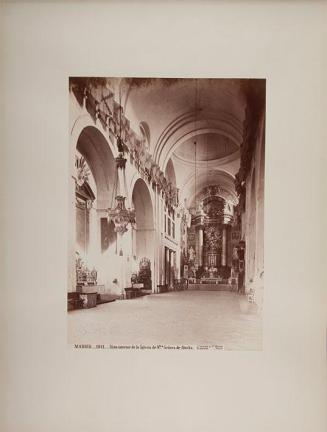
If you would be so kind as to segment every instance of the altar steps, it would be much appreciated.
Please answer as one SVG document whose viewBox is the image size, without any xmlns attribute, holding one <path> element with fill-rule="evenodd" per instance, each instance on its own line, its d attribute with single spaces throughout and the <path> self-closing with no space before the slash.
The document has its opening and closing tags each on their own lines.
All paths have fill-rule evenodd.
<svg viewBox="0 0 327 432">
<path fill-rule="evenodd" d="M 97 294 L 97 304 L 102 304 L 112 302 L 121 297 L 115 294 L 103 293 L 99 293 L 101 294 Z"/>
<path fill-rule="evenodd" d="M 188 290 L 208 291 L 231 291 L 235 290 L 235 287 L 231 285 L 227 284 L 209 284 L 205 283 L 207 284 L 189 284 L 188 286 Z"/>
</svg>

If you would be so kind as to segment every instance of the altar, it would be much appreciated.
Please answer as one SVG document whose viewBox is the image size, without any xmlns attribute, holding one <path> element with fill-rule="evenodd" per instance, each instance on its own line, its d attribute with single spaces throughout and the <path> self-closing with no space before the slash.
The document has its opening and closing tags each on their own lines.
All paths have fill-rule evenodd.
<svg viewBox="0 0 327 432">
<path fill-rule="evenodd" d="M 231 278 L 233 241 L 232 237 L 233 229 L 233 209 L 220 194 L 220 190 L 214 187 L 209 187 L 204 190 L 199 204 L 192 215 L 191 225 L 188 229 L 187 234 L 187 248 L 184 252 L 184 272 L 184 277 L 188 278 L 189 283 L 195 290 L 197 285 L 200 288 L 212 289 L 223 286 L 229 289 L 231 284 L 235 285 L 235 277 L 233 281 Z"/>
<path fill-rule="evenodd" d="M 210 283 L 208 279 L 206 282 L 200 281 L 202 282 L 197 282 L 189 285 L 188 289 L 190 290 L 205 291 L 232 291 L 233 287 L 229 284 L 228 283 L 213 281 L 211 282 Z"/>
<path fill-rule="evenodd" d="M 227 266 L 215 268 L 206 269 L 208 268 L 200 268 L 193 273 L 189 272 L 190 276 L 188 278 L 189 284 L 211 284 L 215 285 L 220 284 L 228 284 L 231 274 L 231 269 Z"/>
<path fill-rule="evenodd" d="M 229 278 L 228 272 L 228 268 L 223 267 L 225 268 L 219 267 L 219 268 L 211 266 L 209 269 L 206 267 L 204 268 L 198 283 L 205 284 L 217 284 L 227 282 L 228 276 Z"/>
<path fill-rule="evenodd" d="M 222 277 L 219 276 L 215 278 L 213 277 L 205 277 L 200 279 L 200 283 L 203 284 L 218 284 L 223 282 L 223 281 Z"/>
</svg>

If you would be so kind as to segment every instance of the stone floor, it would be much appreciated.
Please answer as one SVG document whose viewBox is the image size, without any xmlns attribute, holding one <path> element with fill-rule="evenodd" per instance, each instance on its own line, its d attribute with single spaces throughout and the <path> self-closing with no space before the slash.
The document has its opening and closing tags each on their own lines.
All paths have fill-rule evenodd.
<svg viewBox="0 0 327 432">
<path fill-rule="evenodd" d="M 92 309 L 76 310 L 68 313 L 68 340 L 70 344 L 106 344 L 122 345 L 139 344 L 148 345 L 152 344 L 175 345 L 222 345 L 225 350 L 262 350 L 262 320 L 255 305 L 249 303 L 245 297 L 233 292 L 213 291 L 181 291 L 161 294 L 155 294 L 131 300 L 118 300 L 114 302 L 100 305 Z"/>
</svg>

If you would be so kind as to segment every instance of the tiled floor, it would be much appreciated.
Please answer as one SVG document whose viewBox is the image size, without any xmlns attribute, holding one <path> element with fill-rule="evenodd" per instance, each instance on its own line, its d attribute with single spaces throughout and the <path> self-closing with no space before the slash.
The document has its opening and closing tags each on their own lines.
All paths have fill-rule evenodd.
<svg viewBox="0 0 327 432">
<path fill-rule="evenodd" d="M 132 300 L 120 300 L 110 303 L 100 305 L 92 309 L 77 310 L 68 313 L 68 325 L 69 343 L 90 344 L 110 344 L 127 345 L 131 344 L 200 345 L 223 345 L 225 350 L 261 350 L 261 333 L 262 321 L 255 305 L 248 303 L 246 297 L 231 292 L 199 291 L 182 291 L 162 294 L 155 294 Z"/>
</svg>

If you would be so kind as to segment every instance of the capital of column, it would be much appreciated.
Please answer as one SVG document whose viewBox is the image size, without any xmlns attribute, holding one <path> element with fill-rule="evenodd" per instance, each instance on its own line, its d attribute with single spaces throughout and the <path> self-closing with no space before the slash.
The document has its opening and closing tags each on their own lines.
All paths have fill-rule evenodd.
<svg viewBox="0 0 327 432">
<path fill-rule="evenodd" d="M 122 156 L 124 155 L 120 154 L 119 156 L 115 158 L 117 168 L 125 169 L 123 168 L 125 168 L 127 159 Z"/>
<path fill-rule="evenodd" d="M 86 203 L 86 209 L 88 210 L 92 210 L 94 209 L 93 205 L 93 201 L 91 200 L 87 200 Z"/>
<path fill-rule="evenodd" d="M 194 222 L 196 227 L 199 228 L 197 227 L 202 227 L 203 229 L 204 223 L 204 216 L 202 215 L 198 215 L 194 217 Z"/>
</svg>

